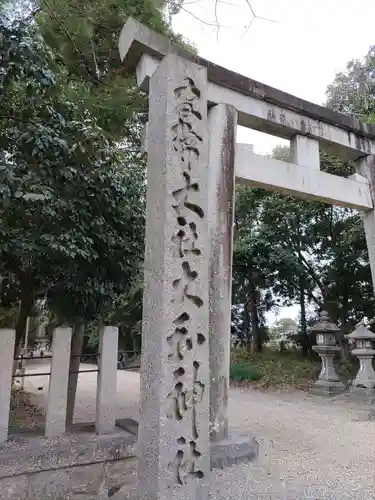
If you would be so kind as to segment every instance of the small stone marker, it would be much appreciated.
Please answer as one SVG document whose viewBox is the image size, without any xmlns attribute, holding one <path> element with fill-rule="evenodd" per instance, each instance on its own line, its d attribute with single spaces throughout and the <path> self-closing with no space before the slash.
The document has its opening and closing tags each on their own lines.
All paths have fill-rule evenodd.
<svg viewBox="0 0 375 500">
<path fill-rule="evenodd" d="M 53 335 L 51 369 L 46 414 L 45 435 L 48 437 L 55 437 L 64 435 L 66 428 L 67 394 L 69 374 L 69 366 L 71 346 L 72 328 L 61 327 L 54 330 Z"/>
<path fill-rule="evenodd" d="M 9 416 L 12 382 L 13 362 L 15 342 L 15 330 L 11 329 L 0 329 L 0 443 L 6 442 L 8 435 Z"/>
<path fill-rule="evenodd" d="M 99 338 L 100 338 L 99 353 L 99 367 L 97 387 L 96 416 L 96 430 L 97 434 L 105 434 L 115 431 L 116 407 L 117 383 L 117 363 L 118 341 L 118 328 L 111 326 L 100 327 Z"/>
</svg>

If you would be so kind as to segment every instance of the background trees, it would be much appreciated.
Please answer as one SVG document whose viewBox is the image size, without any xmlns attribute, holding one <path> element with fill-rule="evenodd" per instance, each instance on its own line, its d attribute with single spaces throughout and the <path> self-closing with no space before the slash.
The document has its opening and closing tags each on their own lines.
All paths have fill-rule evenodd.
<svg viewBox="0 0 375 500">
<path fill-rule="evenodd" d="M 23 337 L 27 317 L 36 299 L 45 297 L 53 322 L 74 324 L 82 342 L 83 325 L 102 318 L 120 325 L 123 346 L 131 345 L 127 339 L 140 333 L 145 182 L 143 161 L 140 154 L 140 136 L 145 119 L 146 101 L 131 79 L 122 75 L 117 46 L 119 32 L 129 14 L 179 42 L 186 43 L 172 32 L 162 2 L 127 0 L 66 1 L 46 0 L 23 2 L 11 0 L 0 5 L 0 128 L 0 283 L 1 313 L 3 322 L 16 321 L 18 342 Z M 316 310 L 325 307 L 345 332 L 363 316 L 374 317 L 374 302 L 367 253 L 361 220 L 356 212 L 239 186 L 236 195 L 233 290 L 237 329 L 253 351 L 259 351 L 268 336 L 267 313 L 286 305 L 299 304 L 298 341 L 306 355 L 309 348 L 308 326 Z M 364 60 L 349 63 L 347 71 L 337 76 L 327 93 L 327 105 L 370 122 L 374 119 L 374 51 L 372 47 Z M 322 153 L 322 169 L 346 176 L 352 173 L 354 166 Z M 276 147 L 273 156 L 288 161 L 289 149 Z M 176 11 L 184 4 L 174 1 L 172 10 Z"/>
<path fill-rule="evenodd" d="M 51 308 L 61 321 L 74 321 L 75 317 L 89 319 L 103 313 L 116 295 L 127 290 L 142 260 L 143 203 L 144 185 L 143 166 L 133 155 L 127 156 L 126 149 L 117 144 L 98 124 L 97 116 L 66 97 L 65 84 L 54 57 L 35 26 L 22 23 L 10 28 L 4 23 L 3 28 L 4 36 L 2 76 L 3 90 L 7 97 L 1 100 L 0 121 L 2 129 L 3 173 L 0 244 L 2 259 L 7 271 L 15 275 L 19 288 L 21 305 L 17 328 L 17 337 L 22 336 L 25 319 L 35 298 L 41 294 L 46 294 Z"/>
<path fill-rule="evenodd" d="M 26 321 L 36 300 L 45 297 L 51 321 L 55 324 L 65 323 L 73 326 L 72 354 L 81 354 L 85 325 L 112 315 L 117 323 L 125 323 L 127 295 L 132 294 L 140 273 L 143 254 L 144 202 L 145 181 L 143 161 L 140 154 L 140 134 L 143 125 L 146 100 L 138 91 L 133 81 L 121 75 L 117 44 L 120 30 L 129 14 L 166 33 L 171 33 L 162 13 L 152 2 L 85 2 L 73 1 L 62 3 L 51 0 L 24 4 L 12 0 L 0 6 L 0 196 L 0 226 L 1 296 L 4 322 L 16 322 L 16 341 L 18 349 L 25 334 Z M 68 423 L 72 420 L 77 379 L 77 374 L 71 374 L 69 386 Z M 71 371 L 76 371 L 79 358 L 71 358 Z"/>
<path fill-rule="evenodd" d="M 240 186 L 237 190 L 236 202 L 234 258 L 234 302 L 244 304 L 244 330 L 249 323 L 247 317 L 254 317 L 250 336 L 253 340 L 253 350 L 260 350 L 261 342 L 254 340 L 257 336 L 255 313 L 251 316 L 247 312 L 247 304 L 255 305 L 259 313 L 298 303 L 300 308 L 297 342 L 302 348 L 303 353 L 307 355 L 311 345 L 308 335 L 308 325 L 317 310 L 325 308 L 332 319 L 339 324 L 343 335 L 352 329 L 355 324 L 365 316 L 372 318 L 374 314 L 374 298 L 365 237 L 360 214 L 352 210 L 293 198 Z M 339 75 L 328 91 L 328 104 L 338 110 L 353 113 L 361 113 L 361 117 L 371 121 L 373 115 L 366 116 L 371 98 L 370 91 L 374 60 L 372 48 L 364 62 L 349 62 L 347 73 Z M 322 152 L 321 157 L 321 170 L 347 177 L 354 172 L 354 165 Z M 284 147 L 277 147 L 272 154 L 275 158 L 289 161 L 289 149 Z M 251 292 L 255 298 L 251 301 L 243 294 L 244 289 Z M 363 96 L 355 92 L 357 88 L 366 88 Z"/>
</svg>

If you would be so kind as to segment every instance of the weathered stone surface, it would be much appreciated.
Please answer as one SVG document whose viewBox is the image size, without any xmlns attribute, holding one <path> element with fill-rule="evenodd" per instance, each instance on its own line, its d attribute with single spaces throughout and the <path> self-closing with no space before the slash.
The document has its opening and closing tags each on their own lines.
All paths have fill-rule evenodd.
<svg viewBox="0 0 375 500">
<path fill-rule="evenodd" d="M 137 451 L 138 457 L 139 497 L 145 500 L 195 500 L 207 498 L 207 490 L 205 484 L 209 474 L 209 356 L 208 319 L 209 306 L 208 287 L 209 249 L 207 210 L 208 160 L 206 70 L 172 55 L 168 55 L 151 78 L 149 107 L 147 201 L 144 299 L 143 308 L 141 394 L 139 431 Z"/>
<path fill-rule="evenodd" d="M 244 149 L 242 144 L 238 144 L 236 150 L 236 160 L 235 164 L 236 182 L 258 188 L 280 192 L 284 194 L 304 199 L 308 198 L 312 200 L 353 208 L 359 210 L 370 210 L 373 205 L 370 188 L 367 182 L 356 178 L 346 178 L 320 171 L 316 168 L 301 167 L 301 165 L 274 159 L 248 152 L 248 148 Z"/>
<path fill-rule="evenodd" d="M 235 108 L 221 104 L 210 109 L 208 118 L 209 132 L 209 178 L 208 201 L 208 214 L 210 234 L 210 281 L 209 298 L 210 312 L 209 316 L 210 360 L 210 433 L 211 441 L 220 441 L 227 438 L 228 432 L 228 420 L 227 415 L 229 383 L 231 323 L 232 248 L 235 171 L 234 161 L 237 123 L 237 114 Z"/>
<path fill-rule="evenodd" d="M 313 387 L 310 391 L 311 394 L 324 397 L 330 397 L 335 396 L 342 393 L 346 390 L 346 385 L 342 382 L 339 381 L 335 382 L 333 381 L 319 380 L 315 382 Z"/>
<path fill-rule="evenodd" d="M 320 168 L 319 141 L 315 139 L 298 134 L 297 134 L 291 138 L 290 152 L 291 156 L 291 162 L 304 167 L 311 168 L 319 170 Z"/>
<path fill-rule="evenodd" d="M 140 500 L 138 493 L 138 489 L 136 486 L 132 486 L 126 485 L 126 486 L 122 488 L 112 497 L 111 496 L 111 500 Z"/>
<path fill-rule="evenodd" d="M 3 445 L 0 451 L 0 478 L 10 477 L 15 475 L 28 474 L 41 471 L 109 461 L 132 457 L 135 455 L 134 449 L 135 437 L 124 431 L 119 431 L 112 435 L 98 436 L 91 434 L 68 435 L 60 438 L 20 437 Z"/>
<path fill-rule="evenodd" d="M 45 434 L 49 437 L 54 437 L 63 435 L 65 431 L 66 425 L 67 398 L 70 358 L 72 328 L 56 328 L 53 333 L 52 354 L 51 370 L 46 415 Z"/>
<path fill-rule="evenodd" d="M 96 431 L 99 435 L 113 432 L 115 428 L 115 424 L 117 376 L 117 362 L 118 340 L 118 327 L 107 326 L 102 328 L 100 332 L 99 361 L 99 367 L 97 387 Z"/>
<path fill-rule="evenodd" d="M 361 321 L 352 333 L 345 337 L 353 344 L 354 342 L 354 349 L 352 349 L 352 355 L 356 356 L 359 360 L 359 369 L 355 378 L 352 382 L 352 388 L 373 389 L 375 388 L 375 372 L 372 363 L 373 358 L 375 354 L 373 347 L 375 339 L 375 334 L 365 327 Z"/>
<path fill-rule="evenodd" d="M 119 49 L 124 69 L 133 73 L 143 54 L 147 54 L 159 60 L 169 53 L 175 53 L 206 68 L 209 81 L 215 89 L 219 91 L 214 102 L 235 104 L 239 114 L 239 124 L 281 137 L 290 138 L 296 134 L 308 135 L 319 140 L 321 145 L 328 151 L 344 155 L 348 154 L 355 158 L 374 152 L 375 144 L 375 125 L 367 124 L 346 115 L 301 99 L 237 73 L 230 71 L 188 51 L 180 45 L 171 43 L 169 38 L 156 33 L 147 27 L 130 18 L 124 26 L 120 36 Z M 241 104 L 252 101 L 251 109 Z M 251 119 L 251 114 L 256 114 L 255 119 Z"/>
<path fill-rule="evenodd" d="M 315 395 L 330 397 L 342 393 L 346 388 L 336 371 L 334 362 L 335 358 L 340 352 L 340 348 L 337 344 L 337 335 L 339 330 L 336 324 L 330 321 L 327 311 L 321 311 L 318 322 L 314 325 L 311 331 L 316 334 L 316 339 L 317 345 L 313 346 L 313 350 L 317 352 L 321 358 L 322 366 L 319 377 L 311 391 Z"/>
<path fill-rule="evenodd" d="M 29 500 L 49 499 L 58 500 L 62 500 L 70 497 L 74 498 L 82 494 L 89 495 L 94 499 L 98 498 L 104 477 L 104 463 L 77 467 L 46 471 L 29 475 L 26 499 Z"/>
<path fill-rule="evenodd" d="M 255 460 L 259 454 L 259 444 L 253 436 L 248 436 L 242 435 L 236 432 L 230 432 L 228 438 L 221 441 L 211 442 L 211 469 L 223 468 L 231 465 Z"/>
<path fill-rule="evenodd" d="M 369 349 L 353 349 L 352 354 L 358 357 L 360 363 L 360 367 L 356 377 L 353 381 L 352 384 L 353 387 L 372 389 L 375 389 L 375 372 L 372 364 L 372 360 L 375 354 L 375 350 Z"/>
<path fill-rule="evenodd" d="M 375 284 L 375 210 L 373 209 L 362 213 L 363 221 L 368 252 L 371 272 L 372 280 L 373 284 Z M 373 154 L 358 159 L 356 163 L 356 171 L 362 176 L 366 178 L 369 183 L 373 199 L 375 195 L 375 155 Z"/>
<path fill-rule="evenodd" d="M 10 404 L 12 379 L 13 361 L 15 337 L 15 331 L 8 329 L 1 329 L 0 332 L 0 443 L 6 442 L 8 435 L 9 414 Z"/>
<path fill-rule="evenodd" d="M 130 490 L 135 485 L 136 463 L 135 457 L 80 466 L 59 468 L 55 470 L 46 470 L 29 474 L 24 474 L 0 479 L 0 500 L 105 500 L 113 498 L 120 491 Z"/>
<path fill-rule="evenodd" d="M 116 426 L 126 431 L 135 436 L 139 435 L 138 434 L 138 422 L 130 418 L 125 418 L 121 419 L 117 419 L 116 422 Z"/>
<path fill-rule="evenodd" d="M 109 493 L 109 496 L 114 495 L 115 492 L 121 488 L 126 487 L 124 486 L 134 485 L 136 481 L 136 458 L 134 457 L 123 460 L 116 460 L 107 462 L 105 466 L 105 486 Z"/>
<path fill-rule="evenodd" d="M 375 398 L 375 389 L 370 389 L 366 387 L 358 387 L 351 385 L 350 390 L 347 394 L 347 401 L 355 401 L 361 404 L 366 404 L 370 405 L 372 409 L 374 408 Z"/>
</svg>

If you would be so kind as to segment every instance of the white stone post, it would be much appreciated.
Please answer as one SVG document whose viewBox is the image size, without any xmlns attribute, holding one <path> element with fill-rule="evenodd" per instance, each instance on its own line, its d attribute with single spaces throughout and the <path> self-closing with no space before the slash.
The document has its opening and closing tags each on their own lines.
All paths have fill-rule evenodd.
<svg viewBox="0 0 375 500">
<path fill-rule="evenodd" d="M 13 363 L 15 343 L 15 330 L 11 329 L 0 329 L 0 443 L 6 442 L 8 435 L 9 416 L 12 384 L 13 367 Z"/>
<path fill-rule="evenodd" d="M 115 431 L 116 407 L 117 381 L 117 363 L 118 341 L 118 328 L 112 326 L 100 327 L 99 364 L 99 368 L 97 385 L 96 416 L 96 430 L 97 434 L 106 434 Z"/>
<path fill-rule="evenodd" d="M 64 434 L 66 429 L 67 394 L 69 374 L 72 328 L 62 327 L 54 330 L 53 335 L 51 368 L 45 427 L 45 435 L 48 437 L 56 437 Z"/>
<path fill-rule="evenodd" d="M 151 78 L 149 102 L 147 201 L 145 259 L 145 280 L 143 310 L 140 418 L 138 440 L 138 498 L 145 500 L 205 500 L 209 494 L 206 486 L 210 470 L 209 439 L 209 348 L 208 327 L 209 305 L 208 282 L 209 252 L 207 208 L 208 160 L 206 69 L 171 54 L 165 57 Z"/>
<path fill-rule="evenodd" d="M 25 336 L 24 345 L 23 349 L 21 349 L 22 361 L 21 360 L 22 365 L 20 371 L 19 369 L 20 379 L 20 389 L 24 390 L 25 384 L 25 376 L 27 369 L 28 344 L 30 325 L 30 316 L 27 317 L 25 332 Z"/>
<path fill-rule="evenodd" d="M 368 251 L 370 265 L 373 285 L 375 289 L 375 210 L 373 209 L 363 213 L 363 217 L 364 227 Z M 375 200 L 375 155 L 368 155 L 368 156 L 361 158 L 356 161 L 356 165 L 357 173 L 366 178 L 370 184 L 373 200 Z"/>
<path fill-rule="evenodd" d="M 310 137 L 305 136 L 298 134 L 291 138 L 290 144 L 291 158 L 291 162 L 301 166 L 318 170 L 320 169 L 320 162 L 319 141 Z"/>
<path fill-rule="evenodd" d="M 237 120 L 237 113 L 234 107 L 223 104 L 219 104 L 210 109 L 208 117 L 209 135 L 209 171 L 208 210 L 210 233 L 210 288 L 209 292 L 210 312 L 209 322 L 210 352 L 210 435 L 212 441 L 222 441 L 228 437 L 228 421 L 227 414 L 229 383 L 230 358 L 231 318 L 231 301 L 233 222 L 235 178 L 234 166 Z"/>
</svg>

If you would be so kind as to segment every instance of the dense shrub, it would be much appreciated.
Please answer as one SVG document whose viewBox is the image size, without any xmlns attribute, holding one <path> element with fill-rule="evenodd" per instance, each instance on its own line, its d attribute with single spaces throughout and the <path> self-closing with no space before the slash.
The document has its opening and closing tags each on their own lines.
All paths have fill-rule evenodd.
<svg viewBox="0 0 375 500">
<path fill-rule="evenodd" d="M 252 366 L 247 364 L 233 363 L 230 367 L 230 379 L 234 381 L 257 381 L 261 379 L 262 375 L 259 370 Z"/>
<path fill-rule="evenodd" d="M 280 352 L 265 348 L 261 353 L 250 354 L 245 348 L 237 348 L 232 350 L 232 366 L 238 365 L 245 366 L 254 371 L 258 372 L 262 376 L 255 380 L 260 381 L 256 384 L 262 388 L 286 388 L 290 387 L 298 389 L 309 389 L 317 378 L 321 368 L 321 363 L 310 359 L 303 358 L 299 352 Z M 253 380 L 255 379 L 242 379 L 245 380 Z"/>
</svg>

